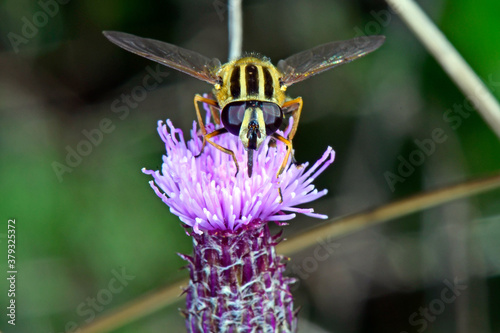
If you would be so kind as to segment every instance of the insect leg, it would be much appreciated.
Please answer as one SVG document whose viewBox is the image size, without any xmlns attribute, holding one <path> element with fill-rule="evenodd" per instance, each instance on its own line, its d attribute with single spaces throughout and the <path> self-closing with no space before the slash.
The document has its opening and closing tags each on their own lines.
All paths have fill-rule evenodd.
<svg viewBox="0 0 500 333">
<path fill-rule="evenodd" d="M 199 109 L 199 104 L 197 103 L 201 102 L 205 103 L 209 105 L 213 115 L 214 113 L 212 106 L 217 107 L 218 105 L 217 101 L 210 99 L 204 97 L 198 94 L 196 94 L 194 98 L 194 104 L 196 112 L 198 122 L 203 136 L 203 141 L 202 146 L 200 152 L 194 157 L 196 157 L 200 156 L 203 151 L 206 144 L 206 139 L 207 133 L 200 110 Z M 216 119 L 219 119 L 218 115 Z M 220 119 L 219 122 L 220 124 Z"/>
<path fill-rule="evenodd" d="M 282 107 L 284 111 L 285 114 L 290 114 L 293 119 L 293 123 L 292 128 L 288 136 L 288 140 L 292 141 L 296 133 L 298 126 L 300 118 L 303 105 L 303 101 L 301 97 L 299 97 L 292 100 L 285 102 L 283 106 Z M 296 164 L 297 163 L 294 156 L 292 154 L 292 162 Z"/>
<path fill-rule="evenodd" d="M 220 108 L 219 110 L 218 105 L 216 106 L 209 105 L 210 110 L 215 123 L 215 124 L 219 125 L 221 124 L 220 117 Z"/>
<path fill-rule="evenodd" d="M 239 170 L 239 166 L 237 160 L 233 151 L 229 149 L 223 147 L 217 144 L 211 140 L 211 138 L 228 132 L 226 128 L 223 128 L 216 130 L 204 136 L 204 142 L 206 141 L 212 145 L 216 148 L 225 153 L 231 155 L 232 158 L 235 164 L 237 170 L 236 171 L 235 176 L 238 174 Z"/>
<path fill-rule="evenodd" d="M 287 152 L 277 173 L 276 176 L 278 178 L 285 168 L 291 153 L 293 147 L 292 146 L 292 141 L 287 139 L 280 135 L 276 133 L 272 134 L 272 136 L 278 140 L 284 143 L 287 147 Z M 283 201 L 283 198 L 281 188 L 279 186 L 278 191 L 280 199 L 280 203 L 284 202 Z"/>
<path fill-rule="evenodd" d="M 291 130 L 287 138 L 291 141 L 295 135 L 298 127 L 299 120 L 300 118 L 303 105 L 303 101 L 301 97 L 299 97 L 292 100 L 288 101 L 283 104 L 282 109 L 289 109 L 284 112 L 293 114 L 291 115 L 293 119 L 293 125 Z"/>
<path fill-rule="evenodd" d="M 210 99 L 204 97 L 198 94 L 196 94 L 194 98 L 194 104 L 197 116 L 197 119 L 201 129 L 203 135 L 207 134 L 205 126 L 203 122 L 203 119 L 200 112 L 198 103 L 201 102 L 208 104 L 210 106 L 218 107 L 218 105 L 217 101 Z M 212 114 L 214 114 L 212 107 L 210 107 Z M 217 117 L 213 117 L 218 119 L 219 119 L 219 118 L 218 114 Z M 220 123 L 220 119 L 219 121 L 218 123 Z"/>
<path fill-rule="evenodd" d="M 279 177 L 282 172 L 283 172 L 285 168 L 293 148 L 292 143 L 292 141 L 287 139 L 280 135 L 276 133 L 272 134 L 272 136 L 278 140 L 282 142 L 287 146 L 287 150 L 286 154 L 278 171 L 276 177 Z"/>
</svg>

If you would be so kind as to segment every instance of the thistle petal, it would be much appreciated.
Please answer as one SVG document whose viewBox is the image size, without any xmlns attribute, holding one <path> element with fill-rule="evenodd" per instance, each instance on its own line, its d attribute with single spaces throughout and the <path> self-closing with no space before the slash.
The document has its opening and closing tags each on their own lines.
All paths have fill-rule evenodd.
<svg viewBox="0 0 500 333">
<path fill-rule="evenodd" d="M 234 151 L 240 170 L 235 177 L 236 167 L 231 156 L 210 145 L 206 146 L 200 156 L 196 157 L 203 145 L 195 121 L 191 130 L 191 139 L 185 142 L 182 130 L 176 128 L 168 119 L 165 123 L 158 121 L 158 133 L 165 144 L 166 152 L 161 170 L 156 171 L 143 169 L 143 173 L 153 176 L 151 186 L 155 192 L 170 208 L 171 212 L 179 216 L 182 222 L 192 228 L 195 233 L 200 234 L 204 232 L 233 234 L 251 226 L 255 226 L 272 221 L 284 222 L 293 219 L 296 212 L 316 218 L 325 219 L 325 215 L 313 213 L 312 209 L 296 208 L 297 205 L 313 201 L 325 195 L 327 190 L 318 191 L 311 182 L 333 162 L 335 154 L 332 148 L 328 148 L 320 159 L 311 167 L 307 169 L 308 164 L 296 165 L 289 160 L 284 172 L 276 179 L 276 174 L 286 154 L 286 147 L 278 143 L 271 148 L 268 137 L 254 157 L 252 178 L 248 177 L 246 158 L 246 152 L 238 137 L 228 133 L 211 138 L 215 143 Z M 206 128 L 209 133 L 215 130 L 219 127 L 207 122 Z M 207 120 L 210 120 L 210 112 L 206 106 Z M 285 136 L 287 131 L 278 133 Z M 282 194 L 281 200 L 278 188 Z"/>
</svg>

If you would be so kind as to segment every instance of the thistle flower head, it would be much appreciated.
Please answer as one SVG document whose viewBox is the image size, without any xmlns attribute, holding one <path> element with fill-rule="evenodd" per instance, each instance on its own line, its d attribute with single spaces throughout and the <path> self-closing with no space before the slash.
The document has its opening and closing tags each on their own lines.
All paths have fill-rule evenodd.
<svg viewBox="0 0 500 333">
<path fill-rule="evenodd" d="M 236 167 L 231 156 L 207 144 L 201 156 L 195 157 L 200 151 L 202 146 L 202 140 L 195 121 L 191 130 L 191 139 L 185 142 L 182 130 L 175 128 L 171 121 L 167 119 L 166 123 L 158 121 L 158 133 L 165 143 L 166 153 L 163 157 L 162 169 L 156 171 L 143 169 L 143 173 L 151 175 L 155 179 L 149 183 L 158 196 L 170 207 L 170 211 L 174 214 L 197 234 L 207 232 L 211 234 L 215 233 L 232 234 L 243 229 L 249 229 L 271 221 L 283 223 L 294 218 L 297 213 L 323 219 L 328 216 L 314 213 L 312 209 L 295 207 L 298 205 L 310 202 L 326 194 L 327 190 L 318 191 L 311 182 L 332 163 L 334 158 L 334 152 L 330 146 L 323 155 L 312 167 L 308 168 L 308 163 L 296 165 L 289 160 L 284 172 L 277 179 L 276 175 L 286 154 L 286 146 L 278 142 L 271 145 L 269 136 L 254 155 L 253 172 L 252 177 L 247 176 L 247 154 L 238 137 L 228 133 L 217 136 L 212 139 L 216 144 L 234 151 L 240 170 L 235 177 Z M 207 115 L 205 124 L 208 133 L 220 127 L 210 122 L 210 112 L 207 105 L 204 105 Z M 285 137 L 288 133 L 277 132 Z M 282 202 L 279 192 L 281 188 Z"/>
</svg>

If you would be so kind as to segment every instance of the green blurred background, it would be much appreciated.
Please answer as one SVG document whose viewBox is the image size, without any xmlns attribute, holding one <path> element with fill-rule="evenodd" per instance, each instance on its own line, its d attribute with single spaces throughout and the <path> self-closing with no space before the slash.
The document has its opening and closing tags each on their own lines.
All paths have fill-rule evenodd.
<svg viewBox="0 0 500 333">
<path fill-rule="evenodd" d="M 0 109 L 1 249 L 6 252 L 7 219 L 16 218 L 17 260 L 17 326 L 6 325 L 6 279 L 1 279 L 1 332 L 72 332 L 102 314 L 187 276 L 177 252 L 190 253 L 191 243 L 180 224 L 149 187 L 149 177 L 141 173 L 141 168 L 158 169 L 164 148 L 156 132 L 156 120 L 169 118 L 186 131 L 194 121 L 193 95 L 211 90 L 207 84 L 163 67 L 168 74 L 138 102 L 117 113 L 123 94 L 129 95 L 157 65 L 110 44 L 100 33 L 104 30 L 117 30 L 166 41 L 223 60 L 227 58 L 227 13 L 224 0 L 127 1 L 65 0 L 55 6 L 53 1 L 0 0 Z M 389 12 L 383 0 L 358 0 L 266 1 L 244 1 L 244 50 L 260 52 L 274 61 L 325 42 L 352 38 L 361 34 L 386 34 L 386 45 L 369 56 L 291 87 L 290 96 L 302 96 L 305 103 L 299 130 L 294 143 L 298 162 L 315 161 L 330 144 L 337 151 L 336 162 L 315 182 L 319 188 L 328 188 L 329 195 L 313 205 L 316 211 L 338 217 L 434 188 L 490 174 L 500 169 L 500 142 L 466 99 L 398 17 Z M 314 248 L 291 258 L 290 274 L 302 278 L 294 290 L 304 332 L 449 332 L 453 331 L 500 332 L 500 225 L 500 191 L 496 191 L 436 208 L 334 241 L 335 252 L 326 260 L 313 264 Z M 429 0 L 418 1 L 482 78 L 494 95 L 500 99 L 500 2 L 496 0 Z M 116 331 L 121 332 L 184 332 L 180 302 Z M 54 163 L 64 164 L 69 150 L 81 147 L 86 131 L 95 132 L 105 121 L 112 125 L 75 165 L 56 175 Z M 447 282 L 458 278 L 467 288 L 452 303 L 438 302 Z M 397 175 L 402 163 L 419 154 L 425 158 L 397 183 L 388 184 L 388 172 Z M 288 237 L 319 223 L 315 220 L 299 216 L 284 232 Z M 435 130 L 446 136 L 427 156 L 419 152 L 417 141 L 429 143 Z M 125 272 L 129 277 L 118 291 L 109 286 L 116 275 Z M 425 318 L 419 311 L 429 305 L 436 315 Z M 112 296 L 92 306 L 92 298 Z M 6 253 L 0 265 L 6 272 Z"/>
</svg>

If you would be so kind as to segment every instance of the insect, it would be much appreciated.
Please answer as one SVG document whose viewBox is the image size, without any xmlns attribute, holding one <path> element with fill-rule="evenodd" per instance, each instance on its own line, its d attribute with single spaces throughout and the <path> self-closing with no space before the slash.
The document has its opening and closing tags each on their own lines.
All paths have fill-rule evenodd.
<svg viewBox="0 0 500 333">
<path fill-rule="evenodd" d="M 385 40 L 385 36 L 372 36 L 358 37 L 350 40 L 331 42 L 291 56 L 278 62 L 276 67 L 266 58 L 255 56 L 245 56 L 222 65 L 218 59 L 211 59 L 196 52 L 184 49 L 174 45 L 121 32 L 105 31 L 104 35 L 113 43 L 129 51 L 207 82 L 214 86 L 213 93 L 215 99 L 206 98 L 198 94 L 193 98 L 198 121 L 203 135 L 201 154 L 207 142 L 223 152 L 231 155 L 238 173 L 239 167 L 234 152 L 215 143 L 211 138 L 226 133 L 238 135 L 247 152 L 248 177 L 252 177 L 253 155 L 268 135 L 287 145 L 287 152 L 277 173 L 277 178 L 283 172 L 292 151 L 292 140 L 296 133 L 303 105 L 302 97 L 292 99 L 286 96 L 286 89 L 291 85 L 314 75 L 361 57 L 379 48 Z M 208 134 L 199 109 L 199 102 L 209 104 L 215 123 L 224 126 Z M 284 116 L 292 116 L 293 124 L 287 139 L 276 132 L 282 123 Z"/>
</svg>

